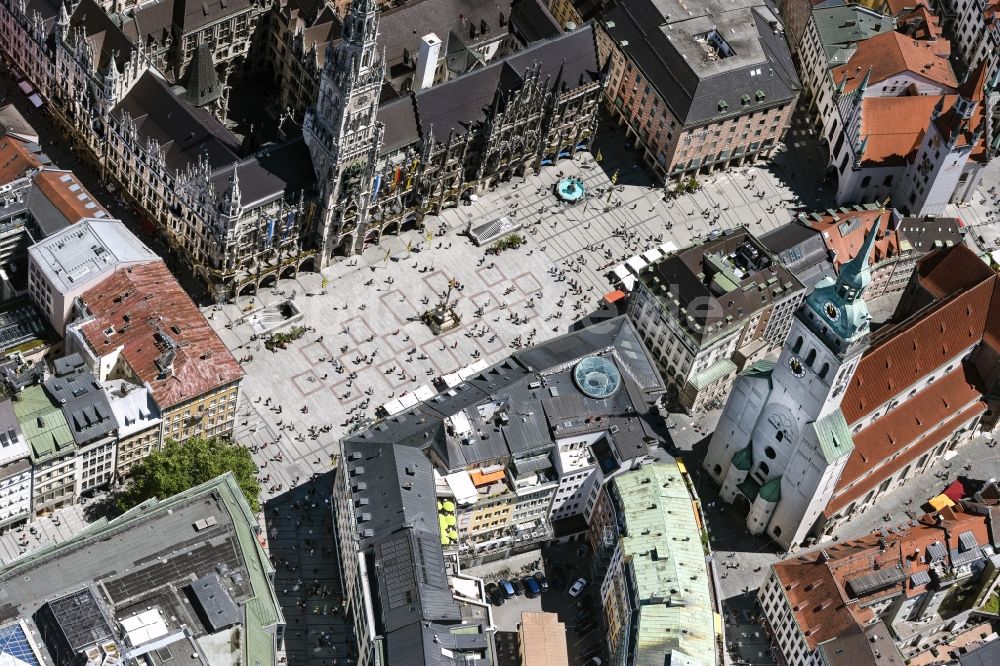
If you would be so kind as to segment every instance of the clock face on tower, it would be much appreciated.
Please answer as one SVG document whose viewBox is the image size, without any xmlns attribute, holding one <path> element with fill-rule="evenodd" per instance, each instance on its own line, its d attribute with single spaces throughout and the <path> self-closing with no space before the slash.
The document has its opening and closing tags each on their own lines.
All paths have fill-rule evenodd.
<svg viewBox="0 0 1000 666">
<path fill-rule="evenodd" d="M 801 377 L 804 376 L 804 367 L 800 359 L 796 356 L 792 356 L 788 362 L 789 367 L 793 375 L 797 377 Z"/>
<path fill-rule="evenodd" d="M 840 313 L 839 309 L 831 302 L 827 302 L 824 306 L 824 311 L 827 317 L 832 321 L 836 321 L 839 319 Z"/>
<path fill-rule="evenodd" d="M 367 94 L 362 94 L 355 98 L 353 106 L 355 110 L 362 110 L 367 108 L 369 103 L 369 98 Z"/>
</svg>

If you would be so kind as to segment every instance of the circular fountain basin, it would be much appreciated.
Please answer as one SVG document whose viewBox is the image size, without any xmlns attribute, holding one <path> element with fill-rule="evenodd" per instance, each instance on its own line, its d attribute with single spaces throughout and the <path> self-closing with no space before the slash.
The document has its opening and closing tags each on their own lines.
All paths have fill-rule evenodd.
<svg viewBox="0 0 1000 666">
<path fill-rule="evenodd" d="M 574 177 L 568 177 L 560 180 L 556 185 L 555 191 L 560 200 L 569 203 L 575 203 L 584 198 L 586 191 L 585 185 L 581 179 Z"/>
</svg>

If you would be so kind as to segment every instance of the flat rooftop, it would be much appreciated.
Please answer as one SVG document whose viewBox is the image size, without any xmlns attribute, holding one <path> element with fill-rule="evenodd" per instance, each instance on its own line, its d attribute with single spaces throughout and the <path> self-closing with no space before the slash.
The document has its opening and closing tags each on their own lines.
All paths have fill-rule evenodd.
<svg viewBox="0 0 1000 666">
<path fill-rule="evenodd" d="M 51 236 L 29 248 L 29 253 L 55 289 L 64 294 L 79 289 L 108 274 L 120 265 L 143 262 L 161 262 L 160 258 L 128 230 L 123 223 L 116 220 L 87 219 Z"/>
<path fill-rule="evenodd" d="M 28 620 L 49 600 L 84 589 L 92 589 L 97 604 L 114 622 L 117 641 L 136 650 L 138 641 L 179 632 L 184 624 L 198 643 L 220 630 L 203 619 L 190 584 L 202 576 L 218 576 L 217 596 L 226 596 L 239 607 L 244 639 L 226 661 L 203 661 L 213 666 L 241 663 L 275 665 L 273 626 L 285 622 L 267 577 L 274 571 L 256 537 L 256 522 L 232 474 L 227 474 L 164 501 L 151 500 L 110 521 L 98 521 L 68 541 L 34 551 L 0 569 L 0 626 L 22 619 L 34 631 L 33 622 Z M 144 619 L 143 613 L 155 608 L 159 619 Z"/>
</svg>

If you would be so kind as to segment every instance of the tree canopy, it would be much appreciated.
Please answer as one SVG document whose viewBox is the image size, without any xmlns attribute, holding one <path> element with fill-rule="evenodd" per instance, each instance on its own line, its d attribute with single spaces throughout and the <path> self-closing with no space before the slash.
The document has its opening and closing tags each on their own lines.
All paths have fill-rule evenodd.
<svg viewBox="0 0 1000 666">
<path fill-rule="evenodd" d="M 257 477 L 258 469 L 248 450 L 225 439 L 192 437 L 181 443 L 169 439 L 161 451 L 156 451 L 133 467 L 129 475 L 129 483 L 114 497 L 118 508 L 125 511 L 151 498 L 165 499 L 212 479 L 228 471 L 233 473 L 251 508 L 256 512 L 260 510 L 259 494 L 261 489 Z"/>
</svg>

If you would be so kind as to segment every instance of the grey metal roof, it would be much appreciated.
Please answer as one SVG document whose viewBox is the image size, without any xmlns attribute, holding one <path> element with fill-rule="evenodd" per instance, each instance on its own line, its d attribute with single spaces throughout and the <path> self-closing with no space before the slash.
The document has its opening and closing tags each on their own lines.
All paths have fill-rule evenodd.
<svg viewBox="0 0 1000 666">
<path fill-rule="evenodd" d="M 407 95 L 380 106 L 377 113 L 377 120 L 384 124 L 385 128 L 382 141 L 381 151 L 382 155 L 392 153 L 409 145 L 417 143 L 419 135 L 413 97 Z"/>
<path fill-rule="evenodd" d="M 391 663 L 440 665 L 464 663 L 461 651 L 481 648 L 456 646 L 457 651 L 451 658 L 442 652 L 442 639 L 456 628 L 466 628 L 461 611 L 450 590 L 440 539 L 433 466 L 420 449 L 402 445 L 380 445 L 354 439 L 344 441 L 344 459 L 357 515 L 360 549 L 372 558 L 370 587 L 378 592 L 376 601 L 378 630 L 385 638 L 385 648 Z M 432 632 L 426 631 L 432 626 L 438 627 Z"/>
<path fill-rule="evenodd" d="M 511 7 L 510 24 L 512 33 L 526 43 L 531 43 L 545 39 L 551 39 L 560 35 L 563 31 L 544 3 L 539 0 L 516 0 Z"/>
<path fill-rule="evenodd" d="M 190 588 L 198 604 L 201 617 L 210 633 L 241 623 L 241 613 L 229 592 L 223 585 L 217 572 L 212 572 L 197 579 L 191 583 Z"/>
<path fill-rule="evenodd" d="M 906 577 L 902 570 L 897 567 L 889 567 L 875 570 L 870 573 L 848 579 L 847 583 L 850 587 L 854 596 L 862 596 L 875 591 L 889 587 L 904 580 Z"/>
<path fill-rule="evenodd" d="M 890 18 L 861 5 L 847 3 L 838 6 L 812 7 L 812 14 L 827 60 L 824 66 L 829 69 L 847 63 L 854 51 L 854 44 L 875 35 L 892 30 L 895 22 Z"/>
<path fill-rule="evenodd" d="M 199 107 L 204 106 L 218 99 L 223 93 L 223 86 L 216 71 L 213 57 L 211 44 L 206 41 L 198 45 L 190 62 L 184 85 L 186 99 L 194 105 Z"/>
<path fill-rule="evenodd" d="M 937 562 L 945 558 L 948 553 L 946 547 L 939 540 L 927 546 L 927 557 L 931 563 Z"/>
<path fill-rule="evenodd" d="M 234 169 L 237 169 L 243 208 L 248 208 L 274 201 L 282 197 L 296 197 L 299 192 L 311 188 L 316 181 L 310 154 L 304 140 L 300 137 L 286 143 L 268 146 L 257 152 L 254 156 L 237 161 L 237 158 L 213 172 L 209 180 L 220 198 L 227 188 Z"/>
<path fill-rule="evenodd" d="M 686 4 L 681 0 L 624 0 L 611 8 L 601 20 L 607 31 L 655 88 L 670 110 L 685 126 L 698 125 L 791 101 L 797 94 L 800 85 L 777 17 L 764 0 L 706 0 Z M 695 39 L 712 31 L 721 35 L 735 54 L 725 58 L 711 58 L 705 46 Z M 743 95 L 749 95 L 750 103 L 745 105 L 742 100 Z M 764 94 L 758 101 L 757 92 Z"/>
<path fill-rule="evenodd" d="M 978 546 L 970 550 L 951 549 L 951 565 L 956 567 L 982 559 L 981 549 Z"/>
<path fill-rule="evenodd" d="M 55 374 L 44 381 L 44 389 L 59 404 L 76 443 L 80 445 L 95 441 L 116 430 L 117 424 L 107 395 L 90 370 L 83 362 L 78 353 L 57 360 L 55 367 Z"/>
<path fill-rule="evenodd" d="M 821 233 L 817 230 L 794 221 L 774 229 L 759 237 L 762 244 L 771 252 L 776 255 L 781 263 L 810 291 L 823 277 L 829 276 L 836 277 L 835 271 Z"/>
<path fill-rule="evenodd" d="M 119 72 L 123 71 L 135 48 L 132 42 L 115 21 L 95 0 L 80 0 L 70 17 L 71 29 L 81 29 L 90 43 L 94 53 L 95 65 L 102 77 L 112 58 Z"/>
<path fill-rule="evenodd" d="M 958 657 L 958 662 L 960 666 L 995 666 L 1000 663 L 1000 641 L 994 640 L 970 651 Z"/>
<path fill-rule="evenodd" d="M 927 584 L 931 581 L 931 577 L 927 571 L 918 571 L 910 576 L 912 586 L 915 587 Z"/>
<path fill-rule="evenodd" d="M 904 240 L 909 242 L 915 250 L 921 253 L 926 253 L 934 250 L 961 244 L 963 240 L 962 226 L 958 219 L 943 217 L 903 217 L 898 224 L 898 230 Z"/>
<path fill-rule="evenodd" d="M 966 531 L 958 534 L 959 545 L 959 549 L 964 551 L 973 549 L 979 546 L 973 531 Z"/>
<path fill-rule="evenodd" d="M 148 140 L 159 142 L 168 168 L 181 171 L 191 164 L 196 163 L 203 154 L 212 168 L 228 166 L 240 160 L 237 155 L 239 143 L 235 136 L 207 111 L 192 106 L 173 92 L 165 80 L 148 69 L 113 110 L 113 115 L 120 118 L 127 113 L 135 124 L 141 146 Z"/>
<path fill-rule="evenodd" d="M 512 463 L 516 471 L 519 476 L 528 474 L 552 468 L 553 464 L 549 454 L 546 453 L 513 460 Z"/>
<path fill-rule="evenodd" d="M 447 137 L 452 130 L 459 134 L 465 133 L 482 120 L 497 91 L 508 93 L 523 86 L 525 71 L 537 65 L 540 69 L 540 80 L 554 82 L 561 68 L 563 82 L 572 87 L 597 79 L 599 72 L 593 29 L 589 25 L 557 38 L 534 44 L 507 59 L 487 66 L 416 94 L 416 106 L 421 135 L 426 138 L 432 132 L 439 140 Z"/>
</svg>

